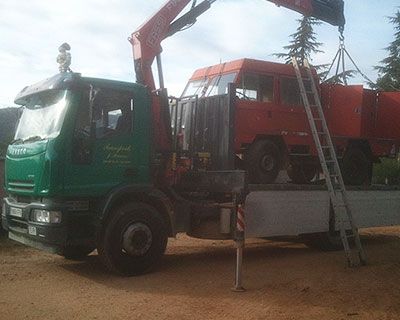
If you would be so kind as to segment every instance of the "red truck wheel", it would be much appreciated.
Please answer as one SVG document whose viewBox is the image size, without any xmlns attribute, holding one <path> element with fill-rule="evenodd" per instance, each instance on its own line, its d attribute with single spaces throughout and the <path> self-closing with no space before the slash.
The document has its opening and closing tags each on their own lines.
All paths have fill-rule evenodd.
<svg viewBox="0 0 400 320">
<path fill-rule="evenodd" d="M 345 184 L 350 185 L 357 185 L 370 184 L 372 177 L 372 162 L 369 158 L 361 149 L 357 148 L 350 148 L 345 154 L 343 158 L 341 168 L 343 177 Z"/>
<path fill-rule="evenodd" d="M 271 141 L 267 140 L 259 140 L 252 144 L 247 152 L 245 159 L 247 169 L 250 183 L 256 184 L 259 183 L 273 183 L 277 177 L 281 166 L 281 154 L 279 149 L 276 144 Z"/>
<path fill-rule="evenodd" d="M 116 209 L 106 226 L 98 247 L 99 256 L 106 268 L 112 272 L 122 275 L 129 276 L 142 274 L 148 272 L 158 263 L 165 251 L 168 238 L 165 224 L 159 213 L 152 207 L 143 203 L 129 203 Z"/>
</svg>

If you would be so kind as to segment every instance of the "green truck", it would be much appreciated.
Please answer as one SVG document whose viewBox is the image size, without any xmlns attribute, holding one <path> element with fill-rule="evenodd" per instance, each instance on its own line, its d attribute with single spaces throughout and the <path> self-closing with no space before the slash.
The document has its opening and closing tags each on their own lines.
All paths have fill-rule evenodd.
<svg viewBox="0 0 400 320">
<path fill-rule="evenodd" d="M 17 96 L 15 102 L 24 107 L 14 139 L 7 151 L 5 166 L 5 196 L 2 213 L 2 225 L 8 232 L 11 239 L 41 249 L 60 254 L 68 258 L 82 258 L 97 248 L 102 261 L 109 270 L 125 275 L 140 274 L 156 266 L 166 247 L 168 237 L 184 232 L 192 236 L 211 239 L 233 239 L 237 233 L 237 212 L 247 190 L 244 171 L 234 170 L 233 129 L 235 91 L 227 85 L 226 95 L 204 98 L 192 97 L 174 102 L 170 107 L 163 81 L 160 56 L 162 40 L 189 25 L 215 1 L 204 1 L 176 20 L 177 16 L 190 1 L 186 0 L 170 0 L 132 36 L 137 84 L 84 77 L 70 71 L 65 59 L 60 58 L 60 73 L 39 83 L 26 87 Z M 184 127 L 184 118 L 203 123 L 210 129 L 204 131 L 204 137 L 195 136 L 196 126 Z M 156 58 L 159 69 L 159 90 L 155 87 L 151 66 Z M 282 1 L 282 5 L 300 11 L 306 9 L 297 6 L 297 1 Z M 311 4 L 316 1 L 309 1 L 306 12 L 313 15 Z M 341 15 L 337 14 L 338 22 L 345 23 Z"/>
</svg>

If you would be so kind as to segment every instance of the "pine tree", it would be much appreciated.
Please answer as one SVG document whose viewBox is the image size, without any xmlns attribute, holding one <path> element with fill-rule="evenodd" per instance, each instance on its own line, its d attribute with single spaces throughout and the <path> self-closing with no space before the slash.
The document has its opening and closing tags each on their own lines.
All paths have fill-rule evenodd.
<svg viewBox="0 0 400 320">
<path fill-rule="evenodd" d="M 379 71 L 379 75 L 377 81 L 377 87 L 383 90 L 388 91 L 400 91 L 400 10 L 398 10 L 395 15 L 389 18 L 390 23 L 394 24 L 395 34 L 395 39 L 386 49 L 390 55 L 381 61 L 380 60 L 381 65 L 374 68 Z"/>
<path fill-rule="evenodd" d="M 323 51 L 317 49 L 323 44 L 316 41 L 316 35 L 314 31 L 314 26 L 320 25 L 322 23 L 314 17 L 305 16 L 301 19 L 298 19 L 299 25 L 295 33 L 289 36 L 292 38 L 289 45 L 283 47 L 288 53 L 280 53 L 274 54 L 276 57 L 285 59 L 285 63 L 290 64 L 292 57 L 296 57 L 300 65 L 302 65 L 305 58 L 306 59 L 311 60 L 311 54 L 322 53 Z"/>
<path fill-rule="evenodd" d="M 276 57 L 285 59 L 285 63 L 290 64 L 292 57 L 296 57 L 300 66 L 302 66 L 305 58 L 311 62 L 313 54 L 322 53 L 324 52 L 318 48 L 322 46 L 322 43 L 318 42 L 316 38 L 316 34 L 314 31 L 314 26 L 321 25 L 321 21 L 315 18 L 304 15 L 302 19 L 298 19 L 299 25 L 295 33 L 289 36 L 292 38 L 289 45 L 283 47 L 288 53 L 280 53 L 274 54 Z M 355 71 L 353 70 L 347 70 L 324 80 L 328 83 L 344 84 L 344 77 L 348 79 L 354 77 Z M 317 71 L 320 78 L 325 79 L 328 73 L 329 64 L 313 65 Z"/>
</svg>

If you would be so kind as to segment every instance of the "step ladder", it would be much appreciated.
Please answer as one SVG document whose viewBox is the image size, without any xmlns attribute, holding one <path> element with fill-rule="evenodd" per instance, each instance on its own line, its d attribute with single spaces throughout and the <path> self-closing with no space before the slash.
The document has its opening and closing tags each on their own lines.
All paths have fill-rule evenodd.
<svg viewBox="0 0 400 320">
<path fill-rule="evenodd" d="M 328 190 L 335 218 L 339 225 L 340 235 L 343 245 L 348 265 L 352 267 L 366 264 L 366 257 L 361 242 L 357 226 L 355 224 L 348 200 L 346 190 L 334 147 L 324 115 L 319 95 L 309 63 L 306 58 L 303 62 L 306 75 L 302 74 L 297 59 L 293 57 L 292 61 L 296 74 L 300 89 L 302 99 L 310 126 L 312 134 L 316 147 Z M 350 240 L 354 240 L 354 246 L 350 247 Z"/>
</svg>

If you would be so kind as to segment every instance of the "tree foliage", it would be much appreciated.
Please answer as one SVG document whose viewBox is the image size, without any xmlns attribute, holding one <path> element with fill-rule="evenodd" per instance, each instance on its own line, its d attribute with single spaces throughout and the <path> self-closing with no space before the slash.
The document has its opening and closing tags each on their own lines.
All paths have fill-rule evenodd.
<svg viewBox="0 0 400 320">
<path fill-rule="evenodd" d="M 311 55 L 324 52 L 318 48 L 322 46 L 322 43 L 318 42 L 316 38 L 316 34 L 313 27 L 321 24 L 321 22 L 315 18 L 306 16 L 305 15 L 302 19 L 298 19 L 299 25 L 295 33 L 290 35 L 291 39 L 289 45 L 282 47 L 288 52 L 274 54 L 276 57 L 284 59 L 287 64 L 291 63 L 291 58 L 296 57 L 300 65 L 304 64 L 303 63 L 304 59 L 312 60 Z"/>
<path fill-rule="evenodd" d="M 279 53 L 275 54 L 276 57 L 285 59 L 285 63 L 290 64 L 292 57 L 296 57 L 300 66 L 302 66 L 304 59 L 306 59 L 311 62 L 313 54 L 323 53 L 323 51 L 319 49 L 322 45 L 322 43 L 317 41 L 316 33 L 314 31 L 314 27 L 321 24 L 320 20 L 312 17 L 305 16 L 301 19 L 298 19 L 299 25 L 295 33 L 290 35 L 291 39 L 290 44 L 283 47 L 288 52 L 284 53 Z M 344 77 L 348 79 L 354 77 L 356 71 L 352 70 L 347 70 L 325 80 L 326 83 L 339 84 L 344 84 Z M 320 65 L 313 65 L 321 79 L 325 79 L 328 75 L 330 64 L 324 64 Z"/>
<path fill-rule="evenodd" d="M 400 10 L 398 10 L 394 16 L 388 18 L 390 23 L 394 25 L 395 32 L 394 36 L 395 38 L 386 49 L 388 52 L 388 56 L 380 62 L 381 64 L 380 66 L 376 66 L 375 69 L 378 70 L 379 74 L 377 81 L 377 87 L 383 90 L 388 91 L 400 91 Z"/>
<path fill-rule="evenodd" d="M 345 77 L 347 79 L 352 78 L 355 76 L 356 72 L 355 70 L 346 70 L 346 71 L 339 73 L 336 75 L 334 75 L 326 79 L 325 80 L 326 76 L 328 76 L 328 71 L 324 71 L 319 74 L 319 75 L 321 79 L 325 79 L 324 83 L 331 84 L 340 84 L 345 85 L 345 80 L 344 82 Z"/>
</svg>

